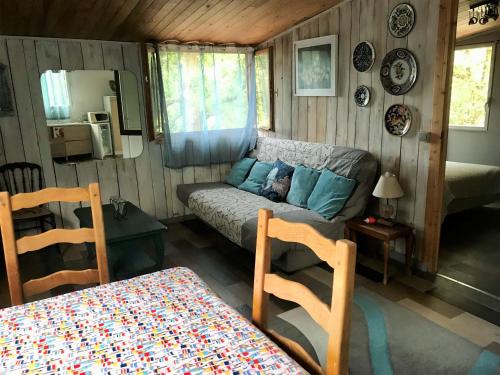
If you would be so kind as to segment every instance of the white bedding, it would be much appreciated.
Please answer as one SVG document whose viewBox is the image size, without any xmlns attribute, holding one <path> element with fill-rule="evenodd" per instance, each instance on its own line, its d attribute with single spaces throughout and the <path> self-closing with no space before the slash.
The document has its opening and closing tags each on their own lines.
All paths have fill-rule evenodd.
<svg viewBox="0 0 500 375">
<path fill-rule="evenodd" d="M 500 167 L 485 165 L 447 161 L 445 175 L 444 208 L 443 217 L 448 214 L 495 202 L 500 200 Z"/>
</svg>

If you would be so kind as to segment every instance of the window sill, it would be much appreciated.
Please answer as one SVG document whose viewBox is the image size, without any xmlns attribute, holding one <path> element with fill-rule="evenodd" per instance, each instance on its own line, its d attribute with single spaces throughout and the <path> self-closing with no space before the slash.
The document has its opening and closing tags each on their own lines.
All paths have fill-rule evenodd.
<svg viewBox="0 0 500 375">
<path fill-rule="evenodd" d="M 485 132 L 488 130 L 486 126 L 481 127 L 471 126 L 456 126 L 450 125 L 449 128 L 451 130 L 467 131 L 478 132 Z"/>
</svg>

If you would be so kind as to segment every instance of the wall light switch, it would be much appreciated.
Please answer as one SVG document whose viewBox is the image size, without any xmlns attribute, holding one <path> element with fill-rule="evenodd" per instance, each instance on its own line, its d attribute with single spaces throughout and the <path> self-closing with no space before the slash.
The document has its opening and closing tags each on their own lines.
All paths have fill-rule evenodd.
<svg viewBox="0 0 500 375">
<path fill-rule="evenodd" d="M 431 133 L 429 132 L 420 132 L 418 133 L 419 141 L 429 143 L 431 142 Z"/>
</svg>

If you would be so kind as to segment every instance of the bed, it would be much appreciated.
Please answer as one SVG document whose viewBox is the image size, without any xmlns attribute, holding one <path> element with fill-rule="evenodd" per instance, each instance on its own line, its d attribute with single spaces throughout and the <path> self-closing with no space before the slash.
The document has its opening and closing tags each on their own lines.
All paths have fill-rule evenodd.
<svg viewBox="0 0 500 375">
<path fill-rule="evenodd" d="M 500 167 L 495 166 L 447 161 L 446 164 L 445 181 L 443 205 L 443 218 L 447 215 L 493 203 L 500 201 Z"/>
<path fill-rule="evenodd" d="M 0 374 L 49 373 L 85 374 L 132 373 L 234 373 L 299 374 L 305 371 L 253 325 L 214 294 L 200 278 L 189 269 L 179 267 L 130 279 L 70 293 L 35 302 L 0 310 Z"/>
</svg>

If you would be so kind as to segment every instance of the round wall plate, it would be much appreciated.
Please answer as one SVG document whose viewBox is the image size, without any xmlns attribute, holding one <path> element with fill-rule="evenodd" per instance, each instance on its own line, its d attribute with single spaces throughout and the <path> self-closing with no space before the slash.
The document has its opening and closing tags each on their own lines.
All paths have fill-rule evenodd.
<svg viewBox="0 0 500 375">
<path fill-rule="evenodd" d="M 411 90 L 415 83 L 418 75 L 418 65 L 415 57 L 409 50 L 402 48 L 397 48 L 387 53 L 382 62 L 380 74 L 381 83 L 386 91 L 391 94 L 396 96 L 404 94 Z"/>
<path fill-rule="evenodd" d="M 411 126 L 412 120 L 412 115 L 409 107 L 403 104 L 396 104 L 391 106 L 390 106 L 386 112 L 384 119 L 384 124 L 387 131 L 392 135 L 398 136 L 402 137 L 408 132 Z"/>
<path fill-rule="evenodd" d="M 357 88 L 354 93 L 354 100 L 357 106 L 364 107 L 368 105 L 370 101 L 370 91 L 368 87 L 363 85 L 358 87 Z"/>
<path fill-rule="evenodd" d="M 402 3 L 395 6 L 392 10 L 389 16 L 388 21 L 388 27 L 390 32 L 394 37 L 398 38 L 402 38 L 406 36 L 410 33 L 414 26 L 416 18 L 414 8 L 410 4 L 406 3 Z"/>
<path fill-rule="evenodd" d="M 373 45 L 367 41 L 363 41 L 358 44 L 355 48 L 353 52 L 352 61 L 353 59 L 353 65 L 356 70 L 360 72 L 366 72 L 370 70 L 374 63 L 375 59 L 375 51 Z"/>
</svg>

